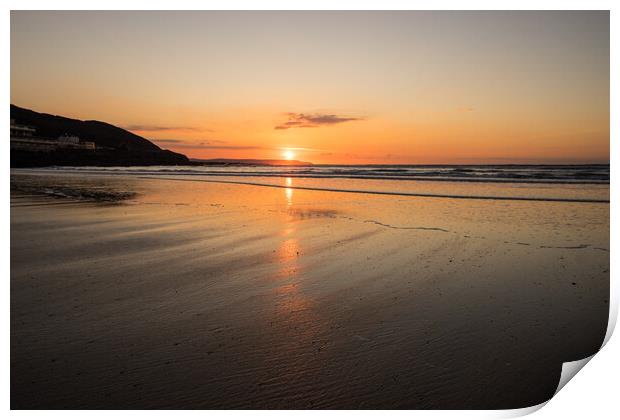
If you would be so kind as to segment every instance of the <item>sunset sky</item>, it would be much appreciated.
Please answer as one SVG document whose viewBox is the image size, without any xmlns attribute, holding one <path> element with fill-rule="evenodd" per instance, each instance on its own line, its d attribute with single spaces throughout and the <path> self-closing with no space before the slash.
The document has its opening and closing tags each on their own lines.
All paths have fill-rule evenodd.
<svg viewBox="0 0 620 420">
<path fill-rule="evenodd" d="M 123 127 L 164 147 L 197 158 L 292 158 L 319 163 L 573 163 L 609 162 L 609 12 L 89 12 L 11 12 L 11 103 L 28 109 L 82 119 L 99 120 Z"/>
</svg>

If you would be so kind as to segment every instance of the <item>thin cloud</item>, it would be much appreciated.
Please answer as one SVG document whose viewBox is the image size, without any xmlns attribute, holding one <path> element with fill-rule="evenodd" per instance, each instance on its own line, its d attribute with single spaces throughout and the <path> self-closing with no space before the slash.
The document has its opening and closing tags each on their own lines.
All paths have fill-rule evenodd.
<svg viewBox="0 0 620 420">
<path fill-rule="evenodd" d="M 293 113 L 287 113 L 288 120 L 274 127 L 277 130 L 283 130 L 293 128 L 313 128 L 323 126 L 327 126 L 339 124 L 347 122 L 364 120 L 366 118 L 341 116 L 333 114 L 315 114 Z"/>
<path fill-rule="evenodd" d="M 172 139 L 154 139 L 156 140 L 151 140 L 159 143 L 165 143 L 172 144 L 183 143 L 183 141 L 182 140 Z"/>
<path fill-rule="evenodd" d="M 266 148 L 259 146 L 246 146 L 240 145 L 242 146 L 218 145 L 204 145 L 199 148 L 210 149 L 233 150 L 262 150 L 266 149 Z"/>
<path fill-rule="evenodd" d="M 197 127 L 177 126 L 167 126 L 149 125 L 145 125 L 135 124 L 133 125 L 124 126 L 123 128 L 130 131 L 150 132 L 151 131 L 171 131 L 175 130 L 184 131 L 198 131 Z M 200 130 L 203 131 L 211 131 L 209 130 Z"/>
<path fill-rule="evenodd" d="M 282 150 L 291 150 L 295 151 L 314 152 L 321 152 L 326 150 L 324 149 L 307 148 L 303 147 L 278 147 L 275 149 Z"/>
<path fill-rule="evenodd" d="M 178 139 L 151 139 L 154 143 L 175 148 L 176 149 L 202 149 L 225 150 L 261 150 L 266 148 L 260 146 L 242 145 L 226 145 L 227 141 L 217 140 L 207 140 L 196 142 L 196 143 Z"/>
</svg>

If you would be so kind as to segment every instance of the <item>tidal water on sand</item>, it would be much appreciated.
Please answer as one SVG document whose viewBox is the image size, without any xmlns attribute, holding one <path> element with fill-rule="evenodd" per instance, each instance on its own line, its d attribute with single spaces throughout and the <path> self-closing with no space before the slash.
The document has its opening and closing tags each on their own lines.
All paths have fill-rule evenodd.
<svg viewBox="0 0 620 420">
<path fill-rule="evenodd" d="M 310 168 L 218 167 L 51 168 L 11 171 L 11 406 L 17 408 L 518 408 L 539 404 L 554 395 L 563 362 L 587 357 L 599 349 L 606 331 L 609 300 L 609 166 L 575 167 L 479 167 L 314 167 Z"/>
<path fill-rule="evenodd" d="M 451 198 L 592 202 L 609 202 L 609 165 L 494 165 L 473 166 L 469 165 L 449 166 L 396 165 L 338 166 L 320 165 L 310 166 L 227 166 L 174 166 L 114 167 L 56 167 L 36 169 L 14 170 L 14 172 L 37 173 L 43 175 L 65 174 L 86 175 L 121 175 L 148 178 L 237 184 L 326 191 Z"/>
</svg>

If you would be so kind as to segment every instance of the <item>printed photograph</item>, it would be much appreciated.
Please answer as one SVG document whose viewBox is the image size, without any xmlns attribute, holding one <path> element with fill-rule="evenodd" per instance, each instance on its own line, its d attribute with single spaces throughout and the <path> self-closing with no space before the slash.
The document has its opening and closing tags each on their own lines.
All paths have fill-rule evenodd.
<svg viewBox="0 0 620 420">
<path fill-rule="evenodd" d="M 591 357 L 601 348 L 607 332 L 610 304 L 610 11 L 577 11 L 70 11 L 10 11 L 10 408 L 14 410 L 99 409 L 495 410 L 529 408 L 550 400 L 558 388 L 564 363 Z"/>
</svg>

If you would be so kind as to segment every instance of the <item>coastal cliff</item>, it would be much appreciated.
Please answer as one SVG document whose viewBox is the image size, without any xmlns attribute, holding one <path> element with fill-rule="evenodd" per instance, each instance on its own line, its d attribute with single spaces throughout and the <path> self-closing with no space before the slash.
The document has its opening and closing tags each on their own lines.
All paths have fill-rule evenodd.
<svg viewBox="0 0 620 420">
<path fill-rule="evenodd" d="M 11 120 L 18 124 L 35 128 L 35 137 L 45 139 L 55 139 L 68 133 L 90 142 L 94 142 L 96 146 L 94 150 L 71 149 L 61 148 L 49 151 L 11 149 L 11 167 L 30 167 L 60 165 L 79 166 L 112 166 L 143 165 L 184 165 L 189 163 L 189 159 L 185 155 L 162 149 L 148 140 L 116 126 L 100 121 L 85 121 L 37 112 L 19 107 L 11 104 L 10 111 Z"/>
</svg>

